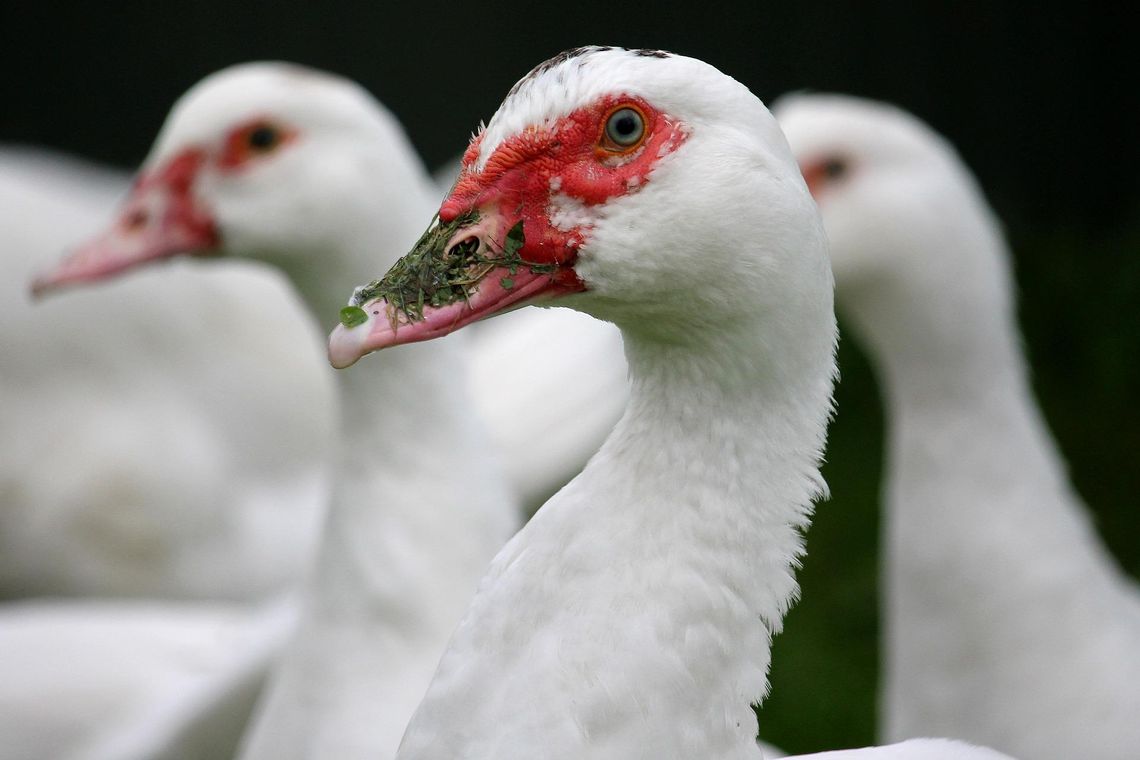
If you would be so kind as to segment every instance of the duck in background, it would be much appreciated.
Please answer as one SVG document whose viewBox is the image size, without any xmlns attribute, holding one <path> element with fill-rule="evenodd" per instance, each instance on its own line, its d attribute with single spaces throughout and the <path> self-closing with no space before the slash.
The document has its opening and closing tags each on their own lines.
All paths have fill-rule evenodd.
<svg viewBox="0 0 1140 760">
<path fill-rule="evenodd" d="M 324 456 L 332 431 L 331 379 L 318 367 L 319 339 L 279 276 L 233 263 L 209 272 L 184 267 L 131 279 L 97 293 L 76 293 L 52 309 L 31 304 L 23 290 L 29 271 L 45 266 L 64 247 L 93 232 L 128 188 L 125 175 L 50 153 L 10 147 L 0 151 L 1 333 L 4 347 L 0 383 L 0 596 L 84 596 L 256 600 L 294 586 L 312 554 L 325 484 Z M 274 331 L 268 330 L 263 312 L 244 298 L 274 304 L 282 319 Z M 279 413 L 299 396 L 311 402 L 291 416 Z"/>
<path fill-rule="evenodd" d="M 561 303 L 619 325 L 631 371 L 630 403 L 611 435 L 579 476 L 549 500 L 493 561 L 401 743 L 399 758 L 760 758 L 753 704 L 766 695 L 770 643 L 797 591 L 794 575 L 814 501 L 826 489 L 818 470 L 830 415 L 836 336 L 830 264 L 818 214 L 775 120 L 746 88 L 705 63 L 659 51 L 592 47 L 563 52 L 522 78 L 465 154 L 462 173 L 427 234 L 383 279 L 357 289 L 329 343 L 330 361 L 341 368 L 382 347 L 437 338 L 476 320 L 532 302 Z M 835 758 L 998 758 L 998 753 L 949 742 L 921 741 L 893 747 L 833 753 Z"/>
<path fill-rule="evenodd" d="M 384 357 L 388 360 L 335 376 L 341 413 L 332 498 L 315 569 L 307 582 L 298 630 L 273 676 L 241 754 L 243 758 L 370 758 L 390 756 L 486 563 L 518 526 L 519 512 L 485 444 L 466 392 L 463 338 Z M 398 122 L 358 85 L 332 75 L 287 63 L 252 63 L 223 70 L 198 83 L 175 105 L 113 225 L 36 282 L 40 290 L 105 279 L 145 263 L 182 254 L 252 257 L 285 271 L 316 318 L 337 313 L 345 286 L 374 266 L 378 253 L 396 251 L 414 241 L 439 198 Z"/>
<path fill-rule="evenodd" d="M 567 308 L 554 307 L 545 309 L 523 309 L 477 325 L 471 336 L 471 385 L 475 408 L 481 419 L 488 420 L 488 430 L 508 477 L 529 515 L 578 473 L 606 439 L 624 410 L 629 396 L 629 379 L 620 332 L 613 324 Z"/>
<path fill-rule="evenodd" d="M 10 601 L 0 606 L 0 671 L 6 676 L 0 686 L 0 742 L 5 760 L 41 760 L 48 757 L 75 760 L 193 760 L 232 756 L 265 674 L 293 626 L 294 606 L 287 598 L 267 606 L 230 602 L 127 600 L 44 600 Z M 176 748 L 170 737 L 184 739 Z"/>
<path fill-rule="evenodd" d="M 226 720 L 212 720 L 201 758 L 232 754 L 258 688 L 295 617 L 287 600 L 261 605 L 252 602 L 296 583 L 312 543 L 324 478 L 317 452 L 330 427 L 331 403 L 320 409 L 332 381 L 317 369 L 316 336 L 277 278 L 233 264 L 208 274 L 183 268 L 118 284 L 101 293 L 76 294 L 58 314 L 31 305 L 22 289 L 29 267 L 42 266 L 66 244 L 95 230 L 127 188 L 127 176 L 43 150 L 8 146 L 0 150 L 0 232 L 2 236 L 4 358 L 0 379 L 0 487 L 5 495 L 0 522 L 0 585 L 8 600 L 0 609 L 0 748 L 6 760 L 66 757 L 108 760 L 153 756 L 118 752 L 145 732 L 162 733 L 217 714 L 215 695 L 224 692 Z M 280 332 L 267 339 L 253 328 L 266 323 L 243 297 L 251 294 L 280 308 Z M 249 319 L 220 342 L 213 323 L 181 308 L 205 301 L 214 305 L 213 320 Z M 309 393 L 313 406 L 292 419 L 279 419 L 277 404 L 296 393 Z M 252 447 L 255 430 L 284 438 L 279 462 Z M 277 361 L 291 371 L 279 376 L 265 364 Z M 278 551 L 281 543 L 294 547 L 293 555 Z M 16 601 L 34 594 L 58 598 Z"/>
<path fill-rule="evenodd" d="M 888 420 L 887 474 L 883 497 L 886 511 L 882 736 L 892 741 L 914 736 L 944 735 L 982 743 L 1027 760 L 1124 760 L 1137 757 L 1140 743 L 1140 593 L 1106 550 L 1066 475 L 1064 463 L 1033 399 L 1015 317 L 1009 254 L 999 224 L 976 182 L 950 144 L 918 119 L 890 105 L 844 96 L 803 94 L 784 97 L 774 109 L 821 210 L 830 242 L 840 307 L 871 356 L 883 384 Z"/>
</svg>

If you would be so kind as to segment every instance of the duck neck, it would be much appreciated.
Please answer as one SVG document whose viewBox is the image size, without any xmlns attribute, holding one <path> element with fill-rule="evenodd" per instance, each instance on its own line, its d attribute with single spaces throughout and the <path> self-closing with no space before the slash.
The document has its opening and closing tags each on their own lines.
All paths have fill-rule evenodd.
<svg viewBox="0 0 1140 760">
<path fill-rule="evenodd" d="M 244 749 L 243 758 L 390 757 L 445 644 L 487 564 L 518 524 L 514 503 L 504 489 L 470 413 L 461 336 L 382 352 L 347 370 L 335 372 L 339 398 L 340 436 L 332 458 L 333 488 L 314 567 L 308 578 L 299 628 L 280 663 Z M 335 318 L 352 282 L 365 282 L 391 262 L 375 258 L 405 251 L 420 232 L 416 229 L 389 230 L 387 235 L 367 234 L 363 223 L 350 249 L 320 252 L 338 263 L 293 273 L 302 295 L 323 324 Z M 391 219 L 426 219 L 422 209 L 402 211 L 395 199 Z"/>
<path fill-rule="evenodd" d="M 971 595 L 978 583 L 988 591 L 976 597 L 994 599 L 995 592 L 1023 593 L 1044 566 L 1066 556 L 1082 564 L 1092 561 L 1090 525 L 1065 479 L 1064 467 L 1033 398 L 1011 315 L 986 332 L 940 352 L 937 342 L 917 356 L 903 351 L 885 354 L 881 363 L 888 393 L 890 443 L 887 495 L 891 578 L 928 568 L 921 576 L 935 576 L 956 595 Z M 969 576 L 955 578 L 951 568 Z"/>
<path fill-rule="evenodd" d="M 1094 621 L 1088 605 L 1115 575 L 1078 498 L 1069 487 L 1062 462 L 1033 398 L 1011 312 L 990 312 L 985 320 L 967 320 L 989 326 L 946 341 L 933 334 L 909 344 L 923 349 L 878 351 L 878 363 L 886 388 L 889 431 L 885 499 L 885 715 L 896 721 L 912 715 L 971 715 L 978 706 L 975 684 L 1015 684 L 1030 673 L 1025 666 L 1071 658 L 1082 637 L 1069 635 L 1080 623 L 1054 627 L 1053 620 Z M 887 725 L 888 736 L 913 729 L 913 725 Z"/>
<path fill-rule="evenodd" d="M 334 470 L 338 474 L 320 550 L 320 559 L 311 595 L 318 610 L 335 617 L 363 618 L 416 638 L 432 631 L 438 644 L 456 623 L 488 561 L 516 528 L 511 500 L 500 485 L 472 421 L 458 344 L 448 340 L 384 353 L 338 375 L 341 403 L 341 435 Z"/>
<path fill-rule="evenodd" d="M 490 468 L 468 413 L 461 335 L 428 345 L 380 353 L 352 368 L 334 373 L 339 397 L 339 439 L 335 448 L 333 495 L 310 593 L 315 609 L 334 616 L 358 617 L 391 627 L 407 626 L 409 634 L 422 632 L 418 625 L 442 626 L 449 631 L 470 595 L 481 570 L 508 536 L 509 503 L 503 491 L 491 485 Z M 385 188 L 360 188 L 340 205 L 336 224 L 325 234 L 313 234 L 312 249 L 278 261 L 323 329 L 331 326 L 355 283 L 370 281 L 416 240 L 434 193 L 425 173 L 410 160 L 397 165 L 391 162 L 358 175 L 362 183 L 373 175 L 386 177 Z M 432 494 L 433 508 L 412 508 L 408 494 Z M 444 609 L 450 610 L 447 621 L 427 621 L 422 616 Z"/>
<path fill-rule="evenodd" d="M 684 664 L 689 673 L 704 673 L 708 685 L 736 683 L 736 690 L 725 689 L 719 699 L 700 706 L 711 714 L 738 710 L 766 694 L 770 636 L 781 630 L 783 617 L 799 591 L 793 573 L 803 552 L 803 534 L 810 522 L 813 501 L 826 490 L 817 468 L 824 445 L 832 381 L 829 352 L 800 357 L 800 366 L 759 364 L 755 358 L 763 354 L 752 330 L 719 345 L 683 346 L 646 342 L 626 334 L 632 385 L 628 411 L 586 475 L 594 478 L 592 490 L 608 497 L 597 501 L 590 530 L 625 537 L 631 544 L 620 551 L 644 558 L 647 588 L 682 578 L 706 586 L 703 603 L 681 593 L 656 612 L 657 624 L 703 625 L 711 620 L 721 627 L 723 651 L 718 672 L 710 672 L 703 652 Z"/>
<path fill-rule="evenodd" d="M 825 488 L 818 472 L 831 390 L 833 332 L 804 337 L 797 366 L 765 364 L 761 358 L 770 349 L 761 330 L 743 329 L 699 343 L 666 343 L 624 332 L 633 388 L 627 411 L 603 447 L 577 479 L 550 500 L 495 560 L 403 742 L 401 757 L 509 757 L 535 756 L 527 737 L 540 737 L 549 757 L 754 757 L 757 725 L 751 706 L 766 694 L 770 639 L 798 591 L 794 577 L 814 499 Z"/>
</svg>

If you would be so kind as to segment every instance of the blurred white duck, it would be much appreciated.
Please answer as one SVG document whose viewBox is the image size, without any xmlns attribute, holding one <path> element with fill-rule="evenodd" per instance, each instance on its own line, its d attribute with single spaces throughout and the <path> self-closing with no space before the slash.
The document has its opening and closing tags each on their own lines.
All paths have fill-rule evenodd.
<svg viewBox="0 0 1140 760">
<path fill-rule="evenodd" d="M 284 601 L 263 609 L 246 604 L 76 600 L 65 604 L 42 601 L 10 602 L 0 607 L 0 729 L 0 746 L 4 760 L 40 760 L 48 758 L 95 760 L 190 760 L 233 756 L 266 669 L 292 626 L 292 605 Z"/>
<path fill-rule="evenodd" d="M 297 634 L 285 653 L 241 755 L 246 758 L 370 758 L 390 756 L 485 565 L 518 525 L 517 513 L 469 413 L 460 343 L 451 341 L 394 354 L 369 367 L 336 375 L 341 410 L 334 493 Z M 115 225 L 39 281 L 41 288 L 99 279 L 147 261 L 182 253 L 243 255 L 276 265 L 288 274 L 317 319 L 335 319 L 346 285 L 375 266 L 377 255 L 391 254 L 413 242 L 437 203 L 434 187 L 394 118 L 356 84 L 327 74 L 287 64 L 255 63 L 226 69 L 197 84 L 175 105 Z"/>
<path fill-rule="evenodd" d="M 230 351 L 263 345 L 263 362 L 288 343 L 315 338 L 278 281 L 252 272 L 166 273 L 171 285 L 159 294 L 149 276 L 93 294 L 79 294 L 57 315 L 33 308 L 22 291 L 28 269 L 95 227 L 126 188 L 126 177 L 43 151 L 6 147 L 0 154 L 0 211 L 4 250 L 2 265 L 4 357 L 0 395 L 0 488 L 5 494 L 0 523 L 0 563 L 4 593 L 255 597 L 295 580 L 311 539 L 316 509 L 312 440 L 330 425 L 317 414 L 328 377 L 302 365 L 292 378 L 277 378 L 253 357 L 234 356 L 233 367 L 264 383 L 261 393 L 180 361 L 225 362 Z M 140 732 L 175 735 L 214 714 L 213 693 L 227 694 L 226 720 L 211 720 L 208 753 L 181 757 L 216 757 L 234 751 L 257 684 L 290 626 L 288 605 L 264 612 L 245 603 L 64 600 L 10 603 L 0 609 L 0 754 L 7 760 L 50 758 L 157 758 L 110 749 L 140 742 Z M 233 330 L 228 348 L 210 338 L 202 319 L 183 313 L 182 307 L 209 299 L 216 307 L 215 319 L 258 316 L 242 296 L 248 291 L 282 305 L 282 333 L 267 342 L 244 329 Z M 244 423 L 300 443 L 283 449 L 279 464 L 247 449 L 252 436 Z M 313 413 L 278 422 L 274 403 L 296 391 L 313 394 Z M 306 352 L 304 344 L 277 354 L 287 368 Z M 291 486 L 296 499 L 268 502 L 269 495 Z M 225 413 L 244 399 L 247 408 L 241 414 Z M 297 556 L 278 551 L 288 542 Z"/>
<path fill-rule="evenodd" d="M 125 176 L 40 151 L 6 148 L 0 152 L 0 291 L 0 334 L 5 349 L 0 378 L 0 595 L 88 595 L 252 599 L 291 585 L 298 579 L 313 544 L 323 476 L 320 459 L 331 432 L 331 381 L 317 368 L 318 338 L 278 277 L 232 265 L 211 273 L 181 270 L 127 281 L 99 293 L 78 294 L 47 309 L 31 304 L 24 291 L 29 272 L 57 257 L 62 247 L 93 231 L 128 187 Z M 280 329 L 269 333 L 263 305 L 254 308 L 245 296 L 279 305 Z M 280 415 L 280 408 L 300 395 L 312 402 L 294 415 Z M 280 440 L 280 451 L 268 457 L 264 443 Z M 224 341 L 216 338 L 220 325 L 232 321 Z"/>
<path fill-rule="evenodd" d="M 884 496 L 887 512 L 883 735 L 887 739 L 936 734 L 977 741 L 1024 758 L 1124 760 L 1140 754 L 1140 596 L 1099 540 L 1033 400 L 1015 320 L 1009 257 L 999 226 L 975 181 L 950 145 L 917 119 L 891 106 L 843 96 L 797 95 L 781 101 L 776 112 L 818 201 L 831 243 L 840 303 L 882 374 L 889 420 L 888 468 Z"/>
<path fill-rule="evenodd" d="M 613 324 L 567 308 L 522 309 L 480 325 L 471 336 L 471 384 L 475 407 L 481 419 L 488 420 L 488 430 L 509 479 L 524 506 L 531 513 L 580 471 L 613 429 L 629 398 L 629 380 L 620 331 Z"/>
<path fill-rule="evenodd" d="M 753 704 L 765 696 L 770 642 L 797 591 L 793 574 L 814 500 L 825 488 L 818 471 L 830 411 L 836 337 L 830 267 L 819 217 L 774 119 L 746 88 L 700 61 L 656 51 L 582 47 L 546 61 L 518 83 L 465 155 L 463 175 L 440 209 L 439 221 L 385 279 L 357 290 L 330 342 L 330 360 L 343 367 L 376 348 L 438 337 L 477 319 L 534 301 L 564 303 L 620 326 L 633 379 L 629 408 L 582 474 L 552 498 L 495 558 L 402 741 L 399 758 L 759 758 Z M 991 758 L 996 754 L 952 743 L 841 753 L 836 757 Z"/>
</svg>

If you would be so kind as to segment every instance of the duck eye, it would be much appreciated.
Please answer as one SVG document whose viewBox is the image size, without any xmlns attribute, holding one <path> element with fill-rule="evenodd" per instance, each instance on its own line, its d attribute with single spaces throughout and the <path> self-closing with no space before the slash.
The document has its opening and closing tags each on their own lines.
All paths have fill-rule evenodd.
<svg viewBox="0 0 1140 760">
<path fill-rule="evenodd" d="M 633 108 L 625 107 L 616 111 L 609 116 L 605 126 L 605 137 L 618 149 L 626 148 L 636 145 L 641 139 L 645 130 L 644 120 L 641 114 Z"/>
<path fill-rule="evenodd" d="M 821 167 L 824 176 L 830 180 L 836 180 L 842 178 L 848 171 L 848 165 L 846 161 L 837 157 L 831 157 L 824 161 Z"/>
<path fill-rule="evenodd" d="M 267 124 L 263 124 L 255 127 L 247 134 L 247 144 L 253 150 L 259 152 L 268 152 L 276 148 L 281 143 L 281 132 L 277 127 Z"/>
</svg>

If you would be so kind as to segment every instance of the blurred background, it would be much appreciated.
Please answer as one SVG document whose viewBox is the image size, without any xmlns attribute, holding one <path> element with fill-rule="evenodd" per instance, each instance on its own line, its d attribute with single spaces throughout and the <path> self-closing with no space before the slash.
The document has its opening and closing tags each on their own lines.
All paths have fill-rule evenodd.
<svg viewBox="0 0 1140 760">
<path fill-rule="evenodd" d="M 228 64 L 259 58 L 296 61 L 357 79 L 398 115 L 430 168 L 456 157 L 480 120 L 489 118 L 510 86 L 531 67 L 563 49 L 583 44 L 659 47 L 706 60 L 746 84 L 766 102 L 791 90 L 840 91 L 895 102 L 928 122 L 956 145 L 1007 226 L 1020 290 L 1020 317 L 1040 403 L 1104 538 L 1129 573 L 1140 576 L 1140 461 L 1139 362 L 1140 245 L 1134 21 L 1093 2 L 1056 8 L 1006 2 L 950 5 L 897 2 L 696 3 L 686 2 L 430 3 L 193 0 L 105 4 L 6 3 L 0 11 L 0 142 L 45 146 L 127 169 L 141 162 L 172 103 L 199 78 Z M 833 425 L 826 472 L 834 497 L 818 509 L 801 575 L 803 595 L 775 646 L 771 696 L 760 712 L 763 737 L 791 752 L 870 744 L 873 740 L 877 662 L 878 495 L 882 441 L 881 407 L 869 369 L 854 342 L 842 342 L 838 418 Z"/>
</svg>

